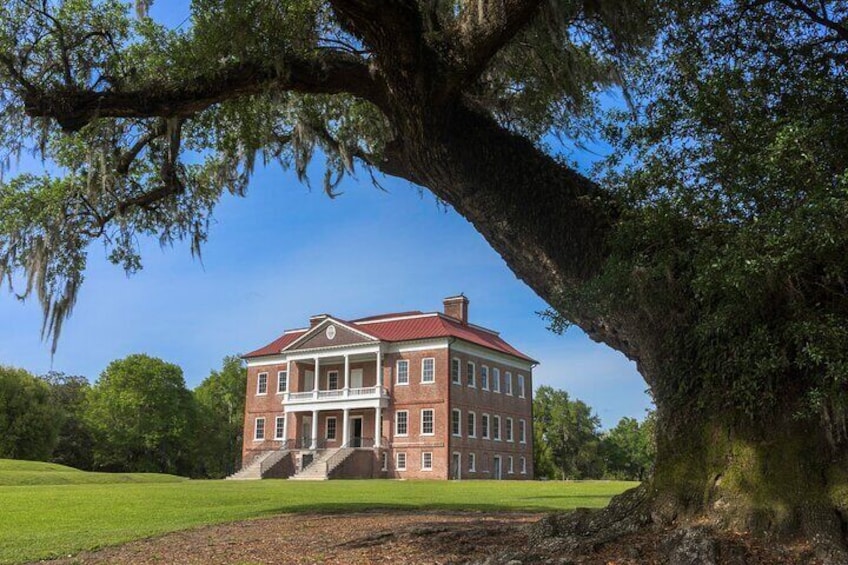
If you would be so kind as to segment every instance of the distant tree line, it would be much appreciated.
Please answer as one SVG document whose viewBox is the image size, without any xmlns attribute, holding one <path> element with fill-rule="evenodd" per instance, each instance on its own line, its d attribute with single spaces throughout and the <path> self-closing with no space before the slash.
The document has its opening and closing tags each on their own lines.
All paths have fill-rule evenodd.
<svg viewBox="0 0 848 565">
<path fill-rule="evenodd" d="M 645 480 L 652 469 L 655 453 L 653 412 L 649 412 L 643 422 L 627 417 L 622 418 L 615 427 L 607 431 L 601 431 L 600 420 L 590 407 L 580 400 L 570 398 L 567 392 L 543 385 L 536 391 L 533 403 L 534 465 L 536 478 L 561 479 L 612 479 Z"/>
<path fill-rule="evenodd" d="M 24 370 L 0 366 L 0 458 L 24 459 L 50 461 L 86 470 L 132 472 L 161 472 L 196 477 L 221 478 L 240 467 L 246 372 L 241 359 L 235 356 L 225 357 L 220 371 L 214 371 L 193 391 L 186 387 L 182 368 L 142 353 L 111 362 L 92 385 L 85 377 L 53 372 L 37 377 Z"/>
</svg>

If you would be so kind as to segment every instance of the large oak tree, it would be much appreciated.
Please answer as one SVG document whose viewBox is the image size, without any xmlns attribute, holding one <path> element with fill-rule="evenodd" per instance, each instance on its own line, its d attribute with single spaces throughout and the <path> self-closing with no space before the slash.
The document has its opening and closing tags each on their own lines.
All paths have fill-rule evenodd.
<svg viewBox="0 0 848 565">
<path fill-rule="evenodd" d="M 848 507 L 845 406 L 848 332 L 846 194 L 848 15 L 842 2 L 795 0 L 660 1 L 590 0 L 295 0 L 278 2 L 194 0 L 190 24 L 171 31 L 146 18 L 143 0 L 135 18 L 117 1 L 12 0 L 0 8 L 0 145 L 10 155 L 32 147 L 61 168 L 61 176 L 17 176 L 0 186 L 0 275 L 26 274 L 24 293 L 36 292 L 43 306 L 47 333 L 57 336 L 80 285 L 89 243 L 104 238 L 114 260 L 131 272 L 140 265 L 132 240 L 137 233 L 157 235 L 164 242 L 186 237 L 197 251 L 206 236 L 206 219 L 224 191 L 243 194 L 257 159 L 294 167 L 302 176 L 313 154 L 326 156 L 326 191 L 355 166 L 408 180 L 426 188 L 469 220 L 522 280 L 550 304 L 555 325 L 572 324 L 636 361 L 657 402 L 658 448 L 655 476 L 611 511 L 623 526 L 615 531 L 703 519 L 720 527 L 809 537 L 823 559 L 846 560 L 844 528 Z M 606 172 L 592 181 L 547 149 L 557 137 L 573 138 L 593 130 L 598 91 L 616 84 L 629 94 L 634 108 L 603 128 L 618 148 Z"/>
</svg>

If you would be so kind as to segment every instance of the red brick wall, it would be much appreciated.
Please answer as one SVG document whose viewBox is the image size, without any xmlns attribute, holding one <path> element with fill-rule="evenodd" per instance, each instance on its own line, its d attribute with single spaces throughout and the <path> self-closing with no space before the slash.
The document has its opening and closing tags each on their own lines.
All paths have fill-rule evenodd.
<svg viewBox="0 0 848 565">
<path fill-rule="evenodd" d="M 248 367 L 247 372 L 247 386 L 245 402 L 244 433 L 243 438 L 243 465 L 249 464 L 252 459 L 264 451 L 279 449 L 282 443 L 274 440 L 275 428 L 275 417 L 283 415 L 282 396 L 277 394 L 278 372 L 286 370 L 286 364 L 277 364 L 258 367 Z M 254 440 L 255 420 L 261 417 L 265 417 L 265 438 L 262 442 Z M 262 395 L 257 394 L 258 377 L 260 373 L 268 373 L 268 386 L 266 394 Z"/>
</svg>

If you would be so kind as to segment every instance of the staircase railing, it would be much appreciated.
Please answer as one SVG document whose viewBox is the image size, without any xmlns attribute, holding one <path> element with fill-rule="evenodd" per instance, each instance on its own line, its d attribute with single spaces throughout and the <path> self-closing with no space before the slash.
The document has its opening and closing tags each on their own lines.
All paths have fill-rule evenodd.
<svg viewBox="0 0 848 565">
<path fill-rule="evenodd" d="M 264 476 L 269 471 L 278 463 L 289 454 L 289 442 L 292 440 L 287 440 L 281 449 L 273 452 L 262 460 L 260 464 L 260 477 Z"/>
</svg>

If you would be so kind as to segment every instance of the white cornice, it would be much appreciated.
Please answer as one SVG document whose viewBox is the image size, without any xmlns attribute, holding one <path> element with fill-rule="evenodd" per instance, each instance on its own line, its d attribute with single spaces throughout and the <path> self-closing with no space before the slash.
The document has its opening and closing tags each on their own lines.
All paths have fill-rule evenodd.
<svg viewBox="0 0 848 565">
<path fill-rule="evenodd" d="M 380 341 L 376 337 L 356 328 L 347 322 L 341 321 L 330 316 L 327 316 L 326 318 L 284 348 L 282 351 L 291 351 L 298 344 L 318 334 L 323 327 L 332 324 L 336 324 L 372 342 Z"/>
<path fill-rule="evenodd" d="M 458 338 L 450 345 L 452 351 L 457 351 L 489 360 L 521 370 L 525 371 L 529 373 L 532 369 L 533 363 L 529 361 L 513 356 L 497 352 L 491 349 L 474 344 Z"/>
</svg>

